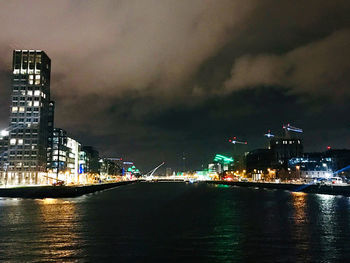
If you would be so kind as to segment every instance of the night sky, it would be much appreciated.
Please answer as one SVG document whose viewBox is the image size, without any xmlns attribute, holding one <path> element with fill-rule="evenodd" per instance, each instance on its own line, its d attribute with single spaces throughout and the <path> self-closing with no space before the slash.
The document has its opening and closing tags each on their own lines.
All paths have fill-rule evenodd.
<svg viewBox="0 0 350 263">
<path fill-rule="evenodd" d="M 34 1 L 0 1 L 0 129 L 8 126 L 12 53 L 12 49 L 43 49 L 52 60 L 51 94 L 56 103 L 55 126 L 66 129 L 71 137 L 75 138 L 83 144 L 96 146 L 102 156 L 123 158 L 134 161 L 140 169 L 148 170 L 165 160 L 167 167 L 181 168 L 183 152 L 186 157 L 186 168 L 199 168 L 211 161 L 216 153 L 233 155 L 233 146 L 228 143 L 228 137 L 236 136 L 248 141 L 248 146 L 240 147 L 239 151 L 265 147 L 267 143 L 264 133 L 269 129 L 276 133 L 280 132 L 283 123 L 289 123 L 304 129 L 304 143 L 306 151 L 322 151 L 329 145 L 335 148 L 350 148 L 350 1 L 324 0 L 293 1 L 275 0 L 166 0 L 150 1 L 146 0 L 104 1 Z"/>
</svg>

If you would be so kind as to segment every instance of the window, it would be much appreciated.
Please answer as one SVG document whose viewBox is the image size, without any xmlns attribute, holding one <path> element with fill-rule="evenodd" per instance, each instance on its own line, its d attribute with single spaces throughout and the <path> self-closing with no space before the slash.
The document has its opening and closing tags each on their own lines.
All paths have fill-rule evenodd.
<svg viewBox="0 0 350 263">
<path fill-rule="evenodd" d="M 40 101 L 34 101 L 34 104 L 32 104 L 36 107 L 38 107 L 40 105 L 39 102 Z"/>
<path fill-rule="evenodd" d="M 10 139 L 10 145 L 16 145 L 16 139 Z"/>
<path fill-rule="evenodd" d="M 40 96 L 40 90 L 35 90 L 34 93 L 35 96 Z"/>
<path fill-rule="evenodd" d="M 12 112 L 17 112 L 18 111 L 18 107 L 12 107 Z"/>
</svg>

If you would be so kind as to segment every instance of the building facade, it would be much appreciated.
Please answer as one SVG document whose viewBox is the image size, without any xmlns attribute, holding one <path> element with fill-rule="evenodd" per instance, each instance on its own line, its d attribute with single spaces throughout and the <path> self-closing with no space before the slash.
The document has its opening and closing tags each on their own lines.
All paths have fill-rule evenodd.
<svg viewBox="0 0 350 263">
<path fill-rule="evenodd" d="M 52 158 L 49 163 L 50 167 L 50 172 L 56 174 L 57 179 L 60 174 L 66 174 L 74 178 L 78 178 L 79 170 L 79 161 L 81 146 L 81 144 L 75 140 L 67 136 L 67 132 L 65 130 L 58 128 L 54 128 L 53 132 L 52 141 Z"/>
<path fill-rule="evenodd" d="M 84 155 L 85 161 L 85 173 L 95 174 L 99 174 L 100 166 L 99 159 L 100 161 L 99 154 L 99 153 L 94 147 L 90 146 L 83 146 L 81 150 L 85 153 L 80 155 Z"/>
<path fill-rule="evenodd" d="M 288 160 L 292 158 L 298 157 L 302 157 L 303 155 L 303 145 L 301 139 L 297 138 L 273 138 L 270 142 L 270 148 L 272 152 L 273 156 L 273 166 L 276 167 L 280 166 L 286 168 L 288 165 Z"/>
<path fill-rule="evenodd" d="M 39 181 L 45 179 L 37 177 L 40 172 L 46 172 L 47 166 L 47 155 L 48 143 L 50 135 L 49 121 L 50 103 L 50 84 L 51 62 L 50 58 L 42 50 L 14 50 L 13 55 L 12 80 L 12 91 L 10 112 L 8 158 L 8 175 L 11 184 L 33 184 L 42 183 Z"/>
</svg>

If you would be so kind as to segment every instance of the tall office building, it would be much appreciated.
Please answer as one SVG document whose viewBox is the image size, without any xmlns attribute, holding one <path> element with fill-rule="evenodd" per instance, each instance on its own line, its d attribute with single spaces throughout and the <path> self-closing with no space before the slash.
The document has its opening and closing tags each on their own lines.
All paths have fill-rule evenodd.
<svg viewBox="0 0 350 263">
<path fill-rule="evenodd" d="M 46 172 L 48 153 L 48 144 L 53 125 L 49 126 L 49 122 L 53 122 L 53 102 L 50 103 L 50 80 L 51 62 L 49 57 L 42 50 L 14 50 L 13 55 L 12 88 L 12 103 L 10 111 L 10 123 L 8 155 L 8 176 L 11 184 L 34 184 L 41 183 L 38 177 L 38 172 Z"/>
</svg>

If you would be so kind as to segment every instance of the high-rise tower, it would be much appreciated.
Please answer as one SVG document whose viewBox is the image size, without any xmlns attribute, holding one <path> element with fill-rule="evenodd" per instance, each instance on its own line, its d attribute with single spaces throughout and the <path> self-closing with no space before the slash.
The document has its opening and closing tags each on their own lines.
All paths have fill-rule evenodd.
<svg viewBox="0 0 350 263">
<path fill-rule="evenodd" d="M 8 154 L 8 163 L 9 179 L 14 184 L 34 184 L 38 183 L 38 172 L 46 172 L 48 148 L 52 148 L 48 145 L 49 138 L 52 131 L 53 113 L 53 104 L 50 100 L 50 82 L 51 62 L 49 57 L 42 50 L 15 50 L 13 54 L 12 93 L 12 103 L 10 111 L 10 128 Z"/>
</svg>

